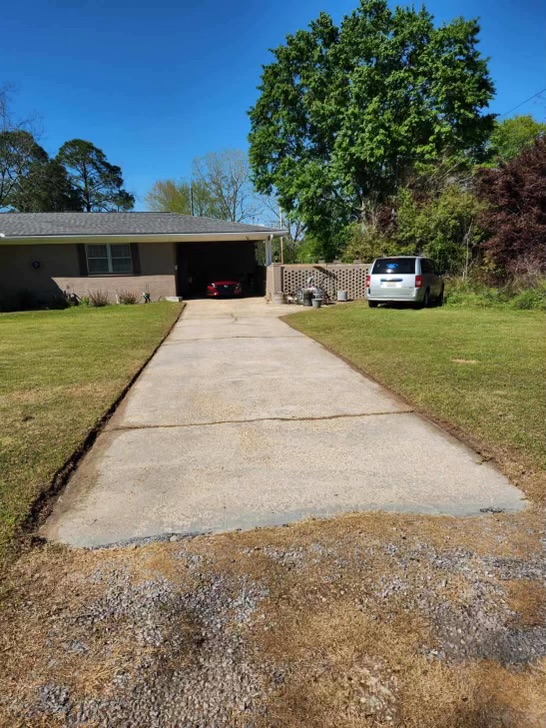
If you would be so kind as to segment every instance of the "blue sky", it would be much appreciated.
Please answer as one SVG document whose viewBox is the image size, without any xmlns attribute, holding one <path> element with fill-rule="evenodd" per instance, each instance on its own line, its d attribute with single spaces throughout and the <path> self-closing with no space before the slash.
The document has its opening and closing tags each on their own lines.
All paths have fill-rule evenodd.
<svg viewBox="0 0 546 728">
<path fill-rule="evenodd" d="M 192 157 L 227 148 L 245 148 L 249 125 L 246 111 L 256 98 L 261 65 L 269 60 L 268 48 L 281 44 L 286 34 L 304 26 L 323 9 L 337 20 L 356 6 L 357 0 L 277 0 L 273 2 L 209 0 L 171 2 L 134 0 L 62 0 L 51 2 L 29 0 L 25 3 L 9 3 L 3 7 L 0 42 L 0 83 L 11 82 L 17 87 L 16 108 L 20 114 L 39 113 L 44 132 L 41 142 L 52 156 L 63 142 L 74 137 L 87 139 L 103 149 L 112 163 L 122 166 L 127 188 L 137 196 L 137 209 L 144 209 L 144 196 L 156 179 L 186 176 L 190 171 Z M 430 0 L 425 4 L 439 22 L 459 15 L 482 18 L 481 51 L 491 57 L 490 69 L 498 91 L 492 109 L 500 115 L 546 86 L 546 2 L 539 0 Z M 546 119 L 546 93 L 543 101 L 526 104 L 516 113 L 533 113 L 537 118 Z"/>
</svg>

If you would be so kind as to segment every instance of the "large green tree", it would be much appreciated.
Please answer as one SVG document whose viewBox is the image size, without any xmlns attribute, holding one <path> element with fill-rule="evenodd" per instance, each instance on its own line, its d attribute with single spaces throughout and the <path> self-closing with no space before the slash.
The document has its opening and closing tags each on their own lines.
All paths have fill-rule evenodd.
<svg viewBox="0 0 546 728">
<path fill-rule="evenodd" d="M 9 199 L 10 207 L 20 212 L 53 212 L 78 211 L 82 209 L 80 196 L 70 183 L 65 168 L 57 160 L 48 158 L 44 151 L 45 156 L 35 160 L 30 165 L 25 175 L 21 176 Z"/>
<path fill-rule="evenodd" d="M 2 85 L 0 89 L 0 210 L 11 206 L 11 198 L 18 187 L 22 178 L 28 173 L 30 167 L 36 160 L 47 159 L 47 154 L 36 141 L 35 125 L 31 119 L 24 119 L 16 118 L 12 112 L 13 90 L 9 85 Z"/>
<path fill-rule="evenodd" d="M 12 206 L 13 197 L 20 188 L 21 182 L 29 173 L 33 166 L 47 160 L 47 153 L 36 141 L 32 133 L 23 129 L 7 129 L 0 131 L 0 209 Z"/>
<path fill-rule="evenodd" d="M 490 153 L 493 165 L 509 161 L 517 156 L 525 149 L 533 145 L 537 139 L 546 137 L 546 123 L 537 122 L 531 115 L 519 115 L 495 124 L 490 143 Z"/>
<path fill-rule="evenodd" d="M 273 51 L 275 61 L 264 67 L 258 102 L 251 110 L 250 159 L 257 191 L 268 194 L 275 190 L 285 211 L 296 211 L 313 237 L 321 241 L 324 254 L 331 257 L 337 252 L 335 243 L 340 230 L 353 220 L 365 226 L 374 217 L 374 211 L 400 189 L 417 165 L 427 166 L 442 156 L 471 164 L 484 158 L 486 144 L 493 126 L 493 115 L 483 113 L 494 93 L 486 62 L 477 50 L 479 26 L 476 20 L 457 19 L 438 28 L 425 8 L 389 8 L 385 0 L 362 0 L 358 9 L 336 26 L 329 15 L 322 13 L 308 28 L 288 37 L 286 43 Z"/>
<path fill-rule="evenodd" d="M 134 205 L 134 196 L 123 189 L 123 178 L 121 168 L 109 163 L 103 151 L 94 146 L 91 142 L 79 139 L 74 139 L 64 143 L 60 149 L 56 160 L 66 168 L 72 185 L 78 191 L 84 211 L 107 211 L 130 210 Z"/>
</svg>

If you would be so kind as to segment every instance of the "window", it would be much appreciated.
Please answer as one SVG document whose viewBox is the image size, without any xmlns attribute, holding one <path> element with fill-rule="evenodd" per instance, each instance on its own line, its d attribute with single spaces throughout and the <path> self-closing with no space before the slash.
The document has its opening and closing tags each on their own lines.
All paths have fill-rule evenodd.
<svg viewBox="0 0 546 728">
<path fill-rule="evenodd" d="M 377 259 L 373 267 L 372 274 L 411 274 L 415 273 L 415 258 L 386 258 L 384 259 Z"/>
<path fill-rule="evenodd" d="M 423 273 L 430 274 L 434 274 L 434 265 L 432 261 L 428 259 L 421 259 L 421 269 Z"/>
<path fill-rule="evenodd" d="M 89 275 L 129 274 L 133 272 L 131 249 L 129 244 L 100 244 L 96 245 L 86 245 L 87 265 Z"/>
</svg>

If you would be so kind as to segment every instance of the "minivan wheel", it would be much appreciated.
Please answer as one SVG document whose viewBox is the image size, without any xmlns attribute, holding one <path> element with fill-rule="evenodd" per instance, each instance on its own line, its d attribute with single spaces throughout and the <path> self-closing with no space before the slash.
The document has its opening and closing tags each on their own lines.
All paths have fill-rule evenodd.
<svg viewBox="0 0 546 728">
<path fill-rule="evenodd" d="M 430 303 L 430 293 L 428 288 L 425 292 L 423 299 L 420 305 L 420 308 L 425 308 L 429 307 Z"/>
<path fill-rule="evenodd" d="M 379 306 L 378 302 L 369 300 L 368 302 L 368 306 L 371 308 L 375 308 Z"/>
<path fill-rule="evenodd" d="M 439 306 L 443 306 L 444 300 L 444 288 L 442 285 L 442 288 L 439 297 L 438 295 L 437 304 Z"/>
</svg>

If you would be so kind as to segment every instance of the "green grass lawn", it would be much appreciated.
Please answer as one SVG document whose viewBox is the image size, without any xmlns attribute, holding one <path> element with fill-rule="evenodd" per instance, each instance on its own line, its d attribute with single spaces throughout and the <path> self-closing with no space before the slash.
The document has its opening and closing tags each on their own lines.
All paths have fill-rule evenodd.
<svg viewBox="0 0 546 728">
<path fill-rule="evenodd" d="M 540 312 L 504 309 L 434 308 L 422 310 L 380 308 L 371 310 L 363 302 L 291 315 L 286 319 L 291 325 L 321 342 L 434 418 L 453 425 L 472 439 L 491 449 L 496 456 L 503 453 L 539 468 L 546 468 L 546 316 Z"/>
<path fill-rule="evenodd" d="M 0 562 L 5 558 L 15 533 L 28 514 L 30 505 L 49 484 L 54 474 L 77 448 L 160 341 L 180 313 L 180 307 L 171 303 L 159 303 L 151 305 L 113 306 L 102 308 L 73 308 L 64 310 L 0 314 Z"/>
</svg>

